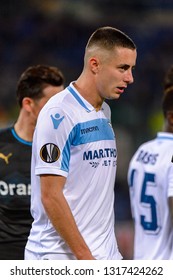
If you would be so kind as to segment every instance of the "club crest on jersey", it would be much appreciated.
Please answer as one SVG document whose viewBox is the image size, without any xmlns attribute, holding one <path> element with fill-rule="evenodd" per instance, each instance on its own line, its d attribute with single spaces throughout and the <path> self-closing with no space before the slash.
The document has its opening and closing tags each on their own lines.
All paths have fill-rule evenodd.
<svg viewBox="0 0 173 280">
<path fill-rule="evenodd" d="M 48 143 L 46 144 L 41 148 L 40 152 L 40 156 L 43 161 L 48 163 L 52 163 L 58 160 L 60 155 L 60 151 L 58 147 L 54 144 L 52 143 Z"/>
<path fill-rule="evenodd" d="M 52 120 L 54 128 L 55 129 L 57 129 L 60 124 L 64 118 L 64 116 L 61 117 L 59 113 L 56 113 L 53 117 L 53 115 L 50 116 Z"/>
</svg>

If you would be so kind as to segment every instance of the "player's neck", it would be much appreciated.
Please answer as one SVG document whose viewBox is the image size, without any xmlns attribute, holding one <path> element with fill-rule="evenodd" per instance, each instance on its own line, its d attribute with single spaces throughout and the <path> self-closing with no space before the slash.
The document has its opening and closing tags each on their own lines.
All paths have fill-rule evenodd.
<svg viewBox="0 0 173 280">
<path fill-rule="evenodd" d="M 83 81 L 78 79 L 75 83 L 73 83 L 74 86 L 84 99 L 85 99 L 94 107 L 96 111 L 99 111 L 101 108 L 103 101 L 101 97 L 96 94 L 93 94 L 96 92 L 94 87 L 93 89 L 92 86 L 88 86 L 87 84 L 86 87 L 84 82 L 83 84 Z M 89 91 L 87 90 L 89 87 Z"/>
<path fill-rule="evenodd" d="M 25 115 L 24 117 L 23 114 L 19 114 L 18 118 L 14 126 L 14 128 L 18 136 L 22 139 L 26 141 L 32 142 L 34 130 L 35 128 L 35 123 L 33 123 L 30 117 L 30 116 Z"/>
</svg>

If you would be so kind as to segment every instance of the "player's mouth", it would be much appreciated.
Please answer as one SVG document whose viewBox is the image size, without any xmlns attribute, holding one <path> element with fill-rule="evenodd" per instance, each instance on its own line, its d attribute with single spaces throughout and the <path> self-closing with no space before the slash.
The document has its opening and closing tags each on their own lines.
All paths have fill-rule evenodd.
<svg viewBox="0 0 173 280">
<path fill-rule="evenodd" d="M 119 95 L 120 94 L 122 94 L 124 92 L 125 88 L 126 87 L 117 87 Z"/>
</svg>

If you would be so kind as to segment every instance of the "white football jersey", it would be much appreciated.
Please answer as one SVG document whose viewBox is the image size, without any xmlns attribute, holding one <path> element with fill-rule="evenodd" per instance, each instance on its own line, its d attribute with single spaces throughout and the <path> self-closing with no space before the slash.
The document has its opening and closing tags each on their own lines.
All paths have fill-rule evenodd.
<svg viewBox="0 0 173 280">
<path fill-rule="evenodd" d="M 118 250 L 114 230 L 114 185 L 116 172 L 117 156 L 115 137 L 110 120 L 110 109 L 107 103 L 103 103 L 102 109 L 97 112 L 92 105 L 87 102 L 76 90 L 71 83 L 65 90 L 52 97 L 40 112 L 33 140 L 31 186 L 32 184 L 31 199 L 31 210 L 34 220 L 26 248 L 31 251 L 36 251 L 39 253 L 69 253 L 70 250 L 62 238 L 58 235 L 47 216 L 40 200 L 40 174 L 52 174 L 65 176 L 67 180 L 63 191 L 73 214 L 78 227 L 93 255 L 97 259 L 122 259 Z"/>
<path fill-rule="evenodd" d="M 171 259 L 171 254 L 173 242 L 173 230 L 170 217 L 168 203 L 168 197 L 173 196 L 173 164 L 171 160 L 173 153 L 173 134 L 163 132 L 159 132 L 156 138 L 141 145 L 132 158 L 129 166 L 128 175 L 128 181 L 130 194 L 132 213 L 134 220 L 135 229 L 134 244 L 134 259 L 156 260 L 161 259 Z"/>
</svg>

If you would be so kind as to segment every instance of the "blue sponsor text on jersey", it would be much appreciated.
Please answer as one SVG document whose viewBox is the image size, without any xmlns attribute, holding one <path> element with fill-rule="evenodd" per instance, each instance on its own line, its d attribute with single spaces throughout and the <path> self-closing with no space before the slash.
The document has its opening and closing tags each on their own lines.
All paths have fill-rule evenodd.
<svg viewBox="0 0 173 280">
<path fill-rule="evenodd" d="M 148 151 L 140 150 L 138 155 L 136 161 L 141 162 L 145 164 L 149 164 L 154 165 L 156 162 L 158 158 L 158 155 L 160 154 L 149 153 Z"/>
<path fill-rule="evenodd" d="M 116 158 L 117 154 L 117 150 L 113 148 L 104 148 L 106 149 L 101 149 L 92 151 L 90 150 L 86 152 L 86 150 L 83 155 L 83 160 L 91 160 L 103 158 Z"/>
<path fill-rule="evenodd" d="M 90 127 L 81 129 L 81 134 L 84 134 L 89 133 L 95 131 L 99 131 L 99 130 L 98 126 L 94 126 Z"/>
</svg>

